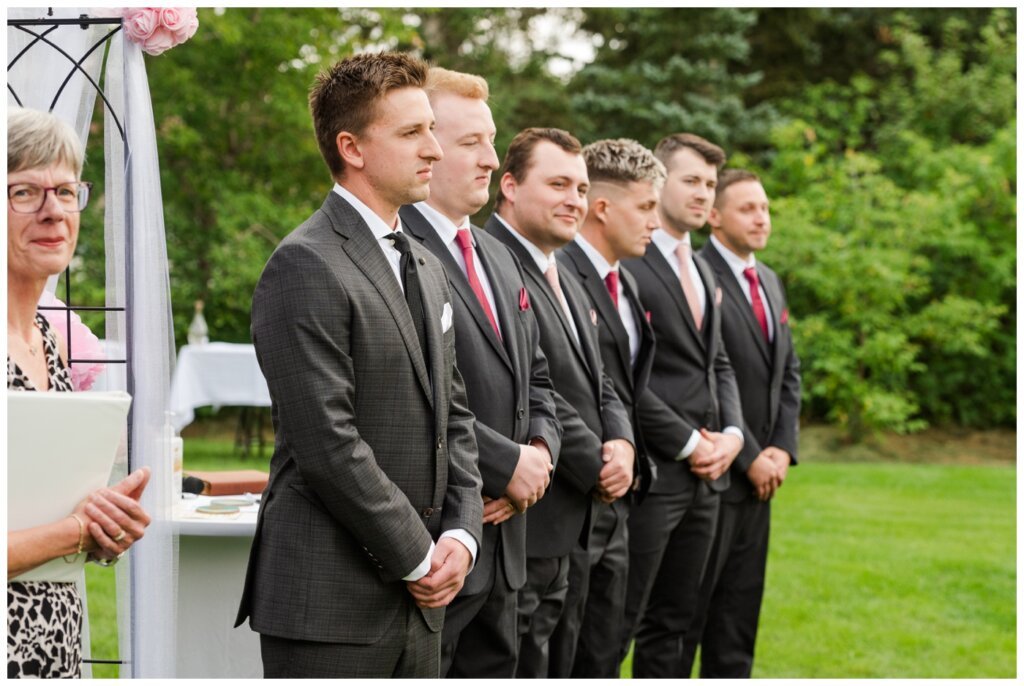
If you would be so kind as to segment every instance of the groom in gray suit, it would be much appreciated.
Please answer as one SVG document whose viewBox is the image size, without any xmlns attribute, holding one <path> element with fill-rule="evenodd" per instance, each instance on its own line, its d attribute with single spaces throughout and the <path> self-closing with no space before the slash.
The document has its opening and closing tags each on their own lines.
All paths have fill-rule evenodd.
<svg viewBox="0 0 1024 686">
<path fill-rule="evenodd" d="M 422 61 L 397 52 L 351 56 L 319 75 L 309 97 L 319 147 L 336 183 L 320 209 L 282 241 L 268 261 L 252 299 L 252 337 L 271 394 L 276 444 L 255 534 L 237 625 L 247 618 L 259 634 L 266 677 L 438 677 L 443 608 L 456 596 L 473 564 L 481 536 L 483 509 L 472 414 L 468 411 L 462 378 L 455 366 L 452 298 L 443 268 L 430 252 L 402 233 L 398 207 L 427 198 L 433 163 L 443 155 L 431 132 L 433 117 L 423 86 L 428 68 Z"/>
</svg>

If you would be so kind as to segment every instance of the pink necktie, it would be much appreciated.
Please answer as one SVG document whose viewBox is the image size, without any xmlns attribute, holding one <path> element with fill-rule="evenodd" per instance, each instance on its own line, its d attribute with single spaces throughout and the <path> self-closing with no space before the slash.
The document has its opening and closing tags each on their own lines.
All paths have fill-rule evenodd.
<svg viewBox="0 0 1024 686">
<path fill-rule="evenodd" d="M 689 267 L 691 250 L 688 244 L 682 242 L 677 245 L 676 252 L 677 258 L 679 262 L 679 279 L 686 299 L 689 306 L 697 329 L 700 330 L 702 326 L 702 314 L 699 299 L 696 288 L 692 280 Z"/>
<path fill-rule="evenodd" d="M 487 299 L 475 268 L 475 263 L 472 245 L 472 237 L 469 229 L 461 229 L 457 231 L 456 239 L 460 247 L 465 260 L 467 279 L 470 285 L 499 340 L 501 340 L 501 335 L 493 312 Z"/>
<path fill-rule="evenodd" d="M 556 263 L 553 260 L 545 272 L 545 277 L 557 298 L 568 321 L 572 323 L 572 317 L 560 286 Z"/>
<path fill-rule="evenodd" d="M 612 301 L 617 310 L 618 308 L 618 290 L 619 276 L 617 270 L 610 270 L 605 278 L 605 283 Z"/>
<path fill-rule="evenodd" d="M 759 292 L 759 280 L 755 268 L 749 267 L 743 270 L 743 274 L 749 284 L 752 305 L 755 318 L 757 319 L 766 341 L 770 342 L 766 311 Z"/>
</svg>

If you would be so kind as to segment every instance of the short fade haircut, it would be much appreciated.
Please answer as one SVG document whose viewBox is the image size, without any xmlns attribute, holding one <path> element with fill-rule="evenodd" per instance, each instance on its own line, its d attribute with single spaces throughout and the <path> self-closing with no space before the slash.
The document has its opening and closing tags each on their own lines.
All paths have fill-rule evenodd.
<svg viewBox="0 0 1024 686">
<path fill-rule="evenodd" d="M 708 164 L 712 164 L 720 170 L 724 165 L 727 159 L 724 150 L 718 146 L 697 135 L 688 133 L 677 133 L 665 137 L 655 146 L 654 155 L 665 165 L 666 169 L 670 168 L 670 160 L 681 149 L 688 148 L 700 155 Z"/>
<path fill-rule="evenodd" d="M 322 155 L 333 177 L 338 178 L 344 173 L 345 165 L 337 148 L 336 137 L 342 131 L 362 135 L 373 119 L 378 101 L 390 91 L 408 87 L 423 88 L 427 77 L 427 64 L 413 55 L 397 52 L 355 54 L 338 62 L 333 67 L 318 74 L 309 94 L 309 104 L 317 140 Z"/>
<path fill-rule="evenodd" d="M 486 102 L 489 96 L 489 88 L 486 80 L 482 77 L 475 75 L 451 70 L 434 66 L 429 68 L 424 88 L 431 101 L 437 95 L 445 93 L 473 99 L 478 99 Z"/>
<path fill-rule="evenodd" d="M 519 132 L 510 143 L 499 175 L 499 179 L 508 173 L 520 184 L 524 180 L 531 166 L 533 149 L 540 143 L 546 141 L 554 144 L 566 152 L 573 154 L 581 154 L 582 147 L 578 139 L 566 131 L 556 128 L 530 127 Z M 499 192 L 496 201 L 496 209 L 501 208 L 505 201 L 504 193 Z"/>
<path fill-rule="evenodd" d="M 635 182 L 649 182 L 657 186 L 664 182 L 666 173 L 663 163 L 655 157 L 653 153 L 635 140 L 627 139 L 605 139 L 590 144 L 584 147 L 582 151 L 591 183 L 608 182 L 623 185 Z"/>
<path fill-rule="evenodd" d="M 721 208 L 723 204 L 726 191 L 730 186 L 740 182 L 753 181 L 761 183 L 758 175 L 748 170 L 740 169 L 728 169 L 723 171 L 719 176 L 716 191 L 716 195 L 714 203 L 714 207 Z"/>
<path fill-rule="evenodd" d="M 55 165 L 66 165 L 74 171 L 76 178 L 80 178 L 85 158 L 84 148 L 79 136 L 70 125 L 53 114 L 20 107 L 11 107 L 8 111 L 8 139 L 7 143 L 8 157 L 8 173 L 31 169 L 45 168 Z"/>
</svg>

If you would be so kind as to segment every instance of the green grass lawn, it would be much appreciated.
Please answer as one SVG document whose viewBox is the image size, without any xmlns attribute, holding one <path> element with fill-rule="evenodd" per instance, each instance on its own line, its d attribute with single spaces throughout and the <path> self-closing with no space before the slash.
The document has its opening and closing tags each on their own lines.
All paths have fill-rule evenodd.
<svg viewBox="0 0 1024 686">
<path fill-rule="evenodd" d="M 826 463 L 809 456 L 790 475 L 774 504 L 771 550 L 754 675 L 763 678 L 977 677 L 1010 679 L 1016 675 L 1016 471 L 1010 463 L 963 466 L 882 462 Z M 94 567 L 88 574 L 94 657 L 116 655 L 112 572 Z M 233 455 L 230 441 L 194 437 L 185 439 L 185 469 L 265 469 L 270 457 L 242 459 Z M 116 676 L 116 668 L 94 668 L 94 676 Z M 632 673 L 628 658 L 622 675 Z"/>
</svg>

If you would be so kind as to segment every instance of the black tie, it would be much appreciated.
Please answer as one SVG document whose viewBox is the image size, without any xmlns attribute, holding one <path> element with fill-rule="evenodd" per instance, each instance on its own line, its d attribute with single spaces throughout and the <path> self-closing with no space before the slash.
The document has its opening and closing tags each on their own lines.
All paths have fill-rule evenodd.
<svg viewBox="0 0 1024 686">
<path fill-rule="evenodd" d="M 425 325 L 425 316 L 422 299 L 420 283 L 415 259 L 412 254 L 408 239 L 402 232 L 394 231 L 388 237 L 401 255 L 400 268 L 405 296 L 409 309 L 419 340 L 425 363 L 429 371 Z"/>
</svg>

